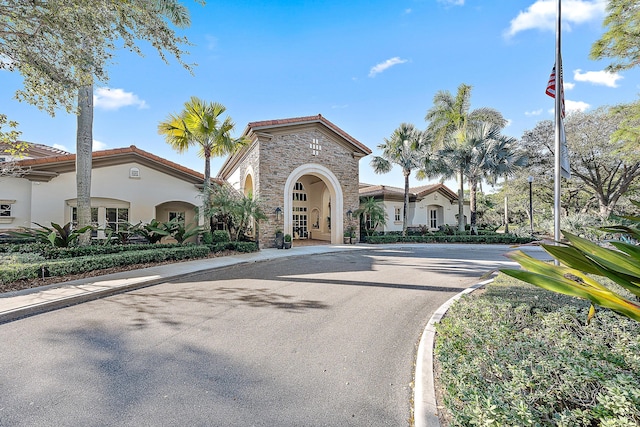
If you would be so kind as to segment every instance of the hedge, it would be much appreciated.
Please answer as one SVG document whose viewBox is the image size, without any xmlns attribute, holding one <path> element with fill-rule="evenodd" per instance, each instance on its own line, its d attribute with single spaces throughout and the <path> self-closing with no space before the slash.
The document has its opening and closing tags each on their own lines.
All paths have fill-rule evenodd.
<svg viewBox="0 0 640 427">
<path fill-rule="evenodd" d="M 493 234 L 495 235 L 433 235 L 411 236 L 402 237 L 401 235 L 388 235 L 370 236 L 366 237 L 366 242 L 373 244 L 402 243 L 478 243 L 501 244 L 520 244 L 529 243 L 537 239 L 529 237 L 520 237 L 513 235 Z"/>
<path fill-rule="evenodd" d="M 151 249 L 124 252 L 115 254 L 86 256 L 43 261 L 31 264 L 16 264 L 0 267 L 0 284 L 8 283 L 22 279 L 34 279 L 40 277 L 55 277 L 120 266 L 170 260 L 178 260 L 200 258 L 206 257 L 210 251 L 209 247 L 203 245 L 199 246 L 182 246 L 170 248 L 156 248 L 155 246 Z"/>
</svg>

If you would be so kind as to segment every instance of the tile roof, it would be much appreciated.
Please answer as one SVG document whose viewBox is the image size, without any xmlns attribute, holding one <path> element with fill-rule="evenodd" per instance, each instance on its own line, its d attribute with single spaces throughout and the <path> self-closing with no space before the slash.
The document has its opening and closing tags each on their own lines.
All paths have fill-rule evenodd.
<svg viewBox="0 0 640 427">
<path fill-rule="evenodd" d="M 111 163 L 120 163 L 117 159 L 132 155 L 137 156 L 158 166 L 166 168 L 169 170 L 181 173 L 196 179 L 203 180 L 205 176 L 201 173 L 158 156 L 138 148 L 134 144 L 129 147 L 95 151 L 91 154 L 94 162 L 107 161 L 111 160 Z M 37 169 L 40 167 L 61 165 L 71 163 L 75 164 L 76 154 L 67 153 L 60 155 L 38 158 L 21 160 L 16 162 L 19 166 Z"/>
<path fill-rule="evenodd" d="M 457 200 L 457 194 L 443 184 L 439 183 L 437 184 L 433 184 L 422 186 L 409 188 L 409 194 L 410 198 L 422 198 L 434 192 L 439 191 L 446 195 L 450 200 Z M 404 188 L 382 185 L 374 185 L 364 186 L 361 184 L 359 191 L 359 195 L 364 197 L 369 196 L 404 196 Z"/>
</svg>

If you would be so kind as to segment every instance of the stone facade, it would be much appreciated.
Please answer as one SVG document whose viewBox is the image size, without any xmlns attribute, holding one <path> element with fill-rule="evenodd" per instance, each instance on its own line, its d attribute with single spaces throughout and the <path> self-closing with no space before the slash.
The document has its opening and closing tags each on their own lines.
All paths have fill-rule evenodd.
<svg viewBox="0 0 640 427">
<path fill-rule="evenodd" d="M 342 242 L 342 232 L 350 226 L 357 226 L 357 220 L 348 218 L 347 211 L 355 212 L 359 205 L 359 160 L 371 151 L 320 115 L 302 118 L 250 123 L 244 134 L 252 139 L 251 145 L 227 160 L 218 176 L 228 181 L 246 194 L 245 184 L 253 183 L 253 193 L 262 203 L 269 217 L 268 221 L 261 222 L 258 235 L 260 247 L 273 247 L 276 230 L 282 230 L 286 233 L 294 234 L 291 226 L 292 208 L 291 198 L 293 186 L 302 176 L 314 176 L 305 182 L 322 180 L 332 196 L 330 211 L 331 223 L 331 242 L 336 243 Z M 276 219 L 276 207 L 282 210 L 281 219 Z"/>
</svg>

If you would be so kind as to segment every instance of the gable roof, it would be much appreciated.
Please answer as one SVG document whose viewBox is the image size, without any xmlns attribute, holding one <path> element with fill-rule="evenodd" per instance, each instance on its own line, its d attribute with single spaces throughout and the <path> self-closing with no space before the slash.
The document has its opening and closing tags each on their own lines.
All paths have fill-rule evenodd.
<svg viewBox="0 0 640 427">
<path fill-rule="evenodd" d="M 397 187 L 382 185 L 372 185 L 360 184 L 359 195 L 361 197 L 375 197 L 393 199 L 404 198 L 404 189 Z M 422 186 L 409 188 L 409 197 L 410 201 L 418 201 L 430 194 L 435 192 L 439 192 L 449 199 L 452 203 L 458 199 L 457 194 L 443 184 L 439 183 Z"/>
<path fill-rule="evenodd" d="M 132 144 L 130 147 L 96 151 L 92 152 L 92 167 L 97 168 L 136 162 L 167 174 L 195 184 L 201 184 L 205 178 L 203 174 L 140 149 Z M 34 181 L 49 181 L 60 174 L 75 171 L 75 165 L 76 155 L 68 153 L 60 155 L 21 160 L 16 162 L 17 166 L 27 169 L 24 178 Z M 214 180 L 218 183 L 222 181 Z"/>
<path fill-rule="evenodd" d="M 370 149 L 343 130 L 328 120 L 320 114 L 313 116 L 308 116 L 292 118 L 260 121 L 252 122 L 248 123 L 242 135 L 250 138 L 260 133 L 267 133 L 271 130 L 303 125 L 314 124 L 320 124 L 342 139 L 350 146 L 361 156 L 365 156 L 372 153 Z M 225 177 L 230 175 L 232 171 L 248 151 L 251 143 L 241 149 L 236 153 L 228 156 L 218 173 L 218 177 Z"/>
</svg>

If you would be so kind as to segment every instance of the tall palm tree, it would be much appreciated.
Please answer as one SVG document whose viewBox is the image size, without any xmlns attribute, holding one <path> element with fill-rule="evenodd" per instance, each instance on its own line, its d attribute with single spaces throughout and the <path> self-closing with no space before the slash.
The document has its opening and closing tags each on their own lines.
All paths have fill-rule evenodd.
<svg viewBox="0 0 640 427">
<path fill-rule="evenodd" d="M 467 135 L 468 127 L 476 128 L 483 123 L 497 126 L 500 130 L 506 125 L 506 121 L 500 112 L 495 109 L 484 107 L 470 111 L 471 86 L 463 83 L 459 86 L 455 97 L 448 91 L 438 91 L 433 100 L 433 107 L 428 110 L 425 119 L 429 124 L 427 129 L 433 136 L 434 142 L 438 148 L 448 145 L 445 156 L 440 163 L 442 170 L 441 177 L 446 178 L 456 177 L 459 181 L 458 208 L 458 227 L 460 231 L 464 231 L 464 201 L 463 182 L 467 166 L 452 164 L 458 157 L 461 162 L 471 154 L 463 152 L 463 140 L 478 130 L 473 130 Z M 462 151 L 456 153 L 453 145 L 457 145 Z M 451 143 L 457 140 L 456 144 L 452 145 Z"/>
<path fill-rule="evenodd" d="M 417 129 L 412 124 L 402 123 L 393 133 L 390 138 L 384 140 L 384 144 L 378 145 L 378 149 L 382 150 L 381 156 L 376 156 L 372 159 L 371 164 L 375 173 L 389 173 L 395 164 L 401 167 L 404 177 L 403 229 L 402 233 L 405 237 L 407 226 L 407 213 L 409 194 L 409 177 L 412 171 L 420 168 L 423 162 L 424 157 L 423 153 L 430 142 L 425 139 L 425 133 Z"/>
<path fill-rule="evenodd" d="M 428 127 L 429 131 L 433 133 L 435 142 L 440 146 L 443 145 L 447 137 L 458 130 L 464 130 L 469 124 L 483 122 L 494 124 L 502 128 L 506 125 L 506 121 L 500 112 L 491 108 L 483 107 L 470 111 L 471 95 L 472 86 L 463 83 L 459 86 L 455 97 L 448 91 L 441 91 L 437 92 L 433 99 L 433 106 L 426 113 L 425 120 L 429 123 Z"/>
<path fill-rule="evenodd" d="M 225 156 L 233 153 L 249 142 L 245 137 L 232 138 L 231 133 L 235 125 L 228 115 L 223 121 L 220 116 L 227 110 L 221 103 L 207 103 L 194 96 L 184 104 L 184 110 L 178 114 L 170 114 L 166 121 L 162 122 L 158 125 L 158 133 L 165 136 L 165 140 L 179 153 L 185 152 L 191 146 L 197 146 L 199 150 L 199 155 L 205 159 L 204 184 L 204 212 L 210 212 L 210 161 L 211 157 Z M 209 230 L 209 224 L 205 224 L 205 228 Z"/>
<path fill-rule="evenodd" d="M 528 164 L 528 159 L 522 150 L 518 149 L 517 140 L 511 137 L 503 136 L 493 141 L 488 162 L 486 178 L 490 183 L 495 183 L 500 178 L 504 178 L 504 184 L 506 185 L 508 178 L 512 176 L 519 170 Z M 505 233 L 509 233 L 508 222 L 508 197 L 505 192 L 504 208 Z"/>
</svg>

